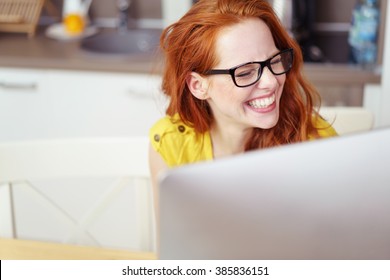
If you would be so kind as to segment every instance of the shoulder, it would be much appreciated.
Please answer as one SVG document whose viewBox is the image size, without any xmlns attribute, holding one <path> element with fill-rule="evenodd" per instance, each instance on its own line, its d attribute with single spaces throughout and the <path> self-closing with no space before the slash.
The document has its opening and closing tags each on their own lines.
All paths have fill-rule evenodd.
<svg viewBox="0 0 390 280">
<path fill-rule="evenodd" d="M 212 156 L 211 143 L 208 139 L 208 134 L 202 135 L 198 135 L 191 126 L 186 125 L 179 117 L 177 114 L 173 116 L 166 116 L 157 121 L 150 130 L 149 136 L 152 146 L 162 157 L 169 167 L 180 165 L 210 158 Z"/>
<path fill-rule="evenodd" d="M 331 124 L 324 119 L 320 116 L 313 118 L 315 128 L 317 129 L 318 135 L 317 137 L 311 135 L 310 138 L 324 138 L 336 136 L 338 135 L 336 131 Z"/>
<path fill-rule="evenodd" d="M 179 144 L 185 139 L 184 135 L 192 135 L 195 133 L 193 129 L 182 122 L 179 117 L 175 115 L 176 116 L 170 117 L 171 116 L 166 116 L 160 119 L 151 127 L 150 132 L 150 137 L 154 146 L 155 144 L 157 149 L 164 141 L 175 141 L 175 143 Z"/>
</svg>

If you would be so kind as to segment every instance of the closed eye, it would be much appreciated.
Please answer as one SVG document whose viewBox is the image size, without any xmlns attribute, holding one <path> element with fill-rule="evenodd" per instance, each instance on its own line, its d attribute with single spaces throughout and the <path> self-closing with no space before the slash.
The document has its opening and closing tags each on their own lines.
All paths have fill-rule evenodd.
<svg viewBox="0 0 390 280">
<path fill-rule="evenodd" d="M 255 75 L 256 71 L 255 69 L 251 69 L 253 70 L 243 71 L 239 73 L 236 73 L 236 77 L 240 78 L 244 77 L 251 76 Z"/>
<path fill-rule="evenodd" d="M 271 65 L 274 64 L 282 63 L 282 59 L 280 58 L 273 60 L 270 62 Z"/>
</svg>

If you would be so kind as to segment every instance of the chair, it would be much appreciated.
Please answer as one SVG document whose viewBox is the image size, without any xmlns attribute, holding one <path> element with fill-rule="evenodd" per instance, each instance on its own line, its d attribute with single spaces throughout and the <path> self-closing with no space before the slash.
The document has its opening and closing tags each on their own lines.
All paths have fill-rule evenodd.
<svg viewBox="0 0 390 280">
<path fill-rule="evenodd" d="M 0 259 L 155 259 L 155 234 L 151 185 L 149 176 L 147 151 L 148 147 L 148 141 L 146 137 L 127 138 L 58 139 L 25 141 L 0 143 Z M 135 221 L 133 238 L 139 246 L 133 251 L 127 248 L 113 248 L 102 245 L 89 231 L 92 226 L 96 227 L 98 216 L 106 214 L 111 204 L 115 206 L 117 199 L 124 195 L 120 192 L 126 188 L 132 188 L 134 196 Z M 110 182 L 109 187 L 105 187 L 83 217 L 76 219 L 64 210 L 61 204 L 50 197 L 51 186 L 56 190 L 54 192 L 57 198 L 62 196 L 58 194 L 61 179 L 68 183 L 69 178 L 84 180 L 93 177 L 92 184 L 87 190 L 94 190 L 95 182 Z M 34 215 L 35 209 L 29 209 L 24 205 L 19 205 L 20 210 L 16 211 L 14 203 L 15 193 L 23 193 L 27 194 L 26 202 L 29 202 L 29 195 L 36 197 L 46 207 L 52 206 L 52 210 L 47 211 L 49 216 L 56 212 L 56 218 L 50 221 L 64 220 L 70 231 L 62 236 L 63 228 L 47 227 L 55 233 L 53 238 L 29 237 L 35 233 L 28 233 L 39 230 L 40 215 Z M 123 215 L 107 218 L 113 220 L 126 221 L 128 215 L 124 212 Z M 22 214 L 27 214 L 29 224 L 24 226 L 19 220 Z M 36 183 L 51 183 L 44 188 L 49 194 L 36 187 Z M 101 225 L 95 231 L 104 231 Z M 113 229 L 106 230 L 111 234 Z M 83 206 L 83 201 L 78 203 Z"/>
<path fill-rule="evenodd" d="M 331 123 L 338 133 L 340 135 L 371 130 L 374 126 L 374 114 L 368 110 L 362 107 L 322 107 L 320 110 L 320 114 L 330 123 Z"/>
</svg>

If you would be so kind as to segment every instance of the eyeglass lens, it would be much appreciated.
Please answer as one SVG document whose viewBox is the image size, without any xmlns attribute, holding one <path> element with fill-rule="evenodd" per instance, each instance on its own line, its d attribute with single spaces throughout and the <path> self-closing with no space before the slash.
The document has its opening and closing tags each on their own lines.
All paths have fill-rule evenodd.
<svg viewBox="0 0 390 280">
<path fill-rule="evenodd" d="M 257 82 L 260 78 L 263 71 L 262 67 L 260 63 L 255 62 L 253 63 L 246 64 L 235 69 L 234 73 L 234 77 L 235 81 L 238 86 L 247 86 Z M 280 75 L 285 73 L 291 69 L 292 63 L 292 53 L 289 51 L 285 51 L 271 58 L 270 60 L 266 61 L 264 65 L 267 65 L 271 71 L 275 75 Z"/>
</svg>

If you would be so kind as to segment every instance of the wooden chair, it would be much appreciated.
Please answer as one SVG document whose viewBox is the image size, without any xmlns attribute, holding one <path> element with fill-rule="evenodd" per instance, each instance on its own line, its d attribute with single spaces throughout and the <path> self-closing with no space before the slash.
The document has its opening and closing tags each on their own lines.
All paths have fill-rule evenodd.
<svg viewBox="0 0 390 280">
<path fill-rule="evenodd" d="M 148 152 L 148 141 L 146 137 L 128 138 L 56 139 L 0 143 L 0 259 L 155 259 L 155 231 L 151 187 L 149 176 L 147 150 Z M 102 179 L 107 177 L 116 178 L 115 183 L 109 189 L 102 200 L 97 202 L 94 209 L 100 214 L 107 204 L 105 198 L 112 198 L 128 182 L 135 183 L 136 209 L 137 221 L 135 227 L 137 241 L 144 250 L 137 252 L 121 248 L 105 248 L 97 246 L 87 246 L 65 240 L 29 240 L 23 236 L 18 236 L 18 223 L 12 201 L 13 190 L 21 183 L 29 185 L 38 180 L 60 180 L 66 178 L 91 178 Z M 82 223 L 75 226 L 76 232 L 72 237 L 72 241 L 77 241 L 77 231 L 85 230 L 87 226 L 82 224 L 91 220 L 93 215 L 89 215 Z M 126 214 L 117 218 L 121 220 L 126 220 Z M 39 217 L 31 217 L 32 221 Z"/>
</svg>

